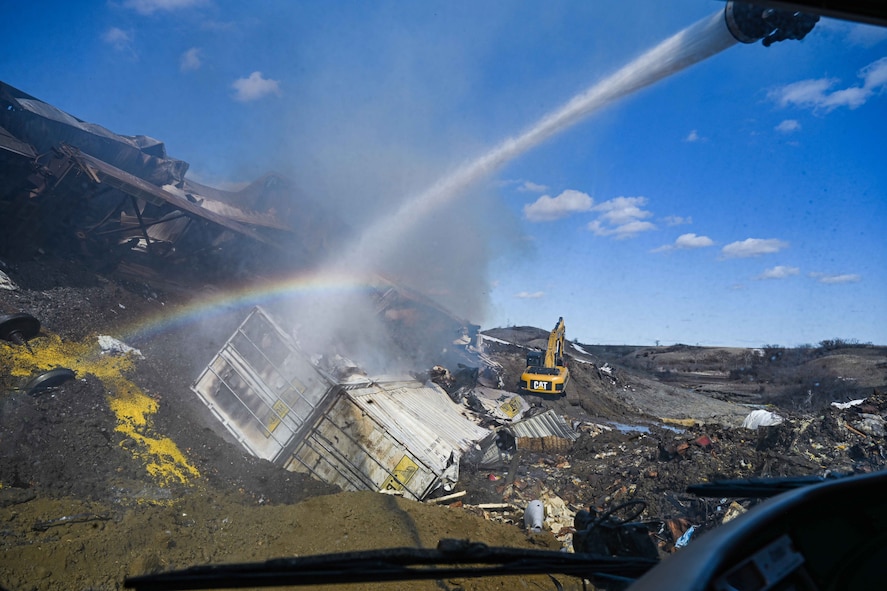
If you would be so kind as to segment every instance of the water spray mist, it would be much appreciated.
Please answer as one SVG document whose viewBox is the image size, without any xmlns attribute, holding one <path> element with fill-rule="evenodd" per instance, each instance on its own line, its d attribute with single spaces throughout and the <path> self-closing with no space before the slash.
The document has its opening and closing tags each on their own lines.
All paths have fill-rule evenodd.
<svg viewBox="0 0 887 591">
<path fill-rule="evenodd" d="M 425 217 L 433 210 L 460 196 L 471 185 L 493 173 L 506 163 L 576 123 L 609 103 L 676 73 L 737 43 L 737 39 L 729 32 L 725 24 L 723 11 L 701 20 L 659 44 L 613 74 L 576 96 L 565 104 L 547 115 L 521 134 L 508 138 L 478 158 L 465 164 L 417 196 L 406 200 L 394 214 L 383 216 L 364 231 L 340 259 L 347 268 L 376 269 L 393 253 L 406 227 Z"/>
<path fill-rule="evenodd" d="M 345 273 L 370 275 L 378 271 L 402 249 L 404 238 L 414 226 L 437 209 L 459 197 L 473 184 L 489 176 L 508 162 L 578 122 L 604 106 L 718 53 L 740 41 L 744 42 L 777 36 L 775 23 L 790 22 L 794 17 L 780 12 L 747 5 L 737 11 L 730 1 L 725 9 L 701 20 L 662 42 L 616 72 L 576 96 L 541 119 L 522 133 L 506 139 L 484 154 L 442 178 L 422 193 L 407 200 L 392 214 L 381 216 L 323 268 Z M 793 28 L 780 38 L 800 38 Z"/>
</svg>

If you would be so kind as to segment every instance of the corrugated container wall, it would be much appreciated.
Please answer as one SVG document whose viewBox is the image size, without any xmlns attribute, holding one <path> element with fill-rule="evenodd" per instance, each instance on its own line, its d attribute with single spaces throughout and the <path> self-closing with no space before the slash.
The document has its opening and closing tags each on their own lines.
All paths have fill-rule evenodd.
<svg viewBox="0 0 887 591">
<path fill-rule="evenodd" d="M 441 486 L 448 488 L 458 480 L 459 459 L 469 447 L 492 434 L 464 416 L 465 408 L 455 404 L 438 385 L 400 378 L 378 378 L 340 383 L 314 366 L 293 341 L 262 309 L 254 309 L 212 360 L 191 389 L 244 448 L 257 457 L 267 459 L 290 470 L 310 473 L 319 479 L 347 490 L 380 490 L 399 491 L 408 498 L 420 499 Z"/>
</svg>

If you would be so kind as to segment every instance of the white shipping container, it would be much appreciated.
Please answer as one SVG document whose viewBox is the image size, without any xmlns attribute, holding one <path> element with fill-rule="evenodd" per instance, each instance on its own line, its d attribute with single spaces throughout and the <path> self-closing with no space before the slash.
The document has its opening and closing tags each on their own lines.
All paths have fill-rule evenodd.
<svg viewBox="0 0 887 591">
<path fill-rule="evenodd" d="M 308 473 L 321 480 L 348 490 L 396 491 L 408 498 L 421 499 L 440 486 L 448 489 L 457 481 L 459 459 L 467 449 L 492 433 L 470 421 L 465 408 L 454 403 L 441 388 L 430 382 L 423 384 L 410 378 L 386 377 L 340 383 L 315 366 L 271 317 L 259 307 L 254 309 L 199 376 L 192 389 L 242 446 L 253 454 L 293 471 Z"/>
</svg>

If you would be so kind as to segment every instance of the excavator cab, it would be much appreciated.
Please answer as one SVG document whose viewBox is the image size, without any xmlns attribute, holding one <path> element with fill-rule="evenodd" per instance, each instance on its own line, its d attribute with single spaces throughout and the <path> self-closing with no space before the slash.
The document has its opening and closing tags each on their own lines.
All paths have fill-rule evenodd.
<svg viewBox="0 0 887 591">
<path fill-rule="evenodd" d="M 526 363 L 526 367 L 538 367 L 543 365 L 544 359 L 544 353 L 539 350 L 534 351 L 527 352 Z"/>
</svg>

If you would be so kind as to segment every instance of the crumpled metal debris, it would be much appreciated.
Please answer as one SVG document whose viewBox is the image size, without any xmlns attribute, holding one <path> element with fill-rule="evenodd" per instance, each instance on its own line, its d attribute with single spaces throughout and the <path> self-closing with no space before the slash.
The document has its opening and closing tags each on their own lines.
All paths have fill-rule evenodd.
<svg viewBox="0 0 887 591">
<path fill-rule="evenodd" d="M 9 276 L 2 271 L 0 271 L 0 289 L 6 289 L 4 290 L 14 291 L 19 289 L 17 285 L 9 277 Z"/>
</svg>

